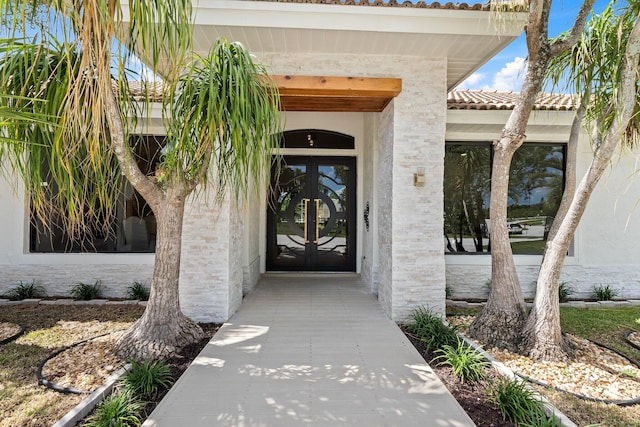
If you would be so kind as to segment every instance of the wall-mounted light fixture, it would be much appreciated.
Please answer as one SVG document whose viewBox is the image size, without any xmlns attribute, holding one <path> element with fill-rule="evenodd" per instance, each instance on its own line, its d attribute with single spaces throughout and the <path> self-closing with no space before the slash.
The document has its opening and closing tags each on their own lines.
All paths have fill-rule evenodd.
<svg viewBox="0 0 640 427">
<path fill-rule="evenodd" d="M 414 186 L 419 187 L 424 187 L 425 185 L 425 168 L 423 167 L 419 167 L 414 175 Z"/>
</svg>

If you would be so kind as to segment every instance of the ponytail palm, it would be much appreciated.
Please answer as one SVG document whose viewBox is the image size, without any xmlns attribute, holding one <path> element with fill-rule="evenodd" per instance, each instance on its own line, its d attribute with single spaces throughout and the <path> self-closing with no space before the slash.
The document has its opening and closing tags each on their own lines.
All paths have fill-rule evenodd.
<svg viewBox="0 0 640 427">
<path fill-rule="evenodd" d="M 82 239 L 84 230 L 98 226 L 108 229 L 106 219 L 115 207 L 122 177 L 126 178 L 154 211 L 157 224 L 156 252 L 150 299 L 144 314 L 117 343 L 117 350 L 126 358 L 166 358 L 202 336 L 201 328 L 181 313 L 178 295 L 182 224 L 186 199 L 198 185 L 212 185 L 219 198 L 229 193 L 239 197 L 246 195 L 252 180 L 261 182 L 267 175 L 279 114 L 276 94 L 264 75 L 265 70 L 254 62 L 241 45 L 218 40 L 207 56 L 197 57 L 191 51 L 191 2 L 183 0 L 152 2 L 131 1 L 123 5 L 117 0 L 83 0 L 71 3 L 58 0 L 44 4 L 56 12 L 38 17 L 45 20 L 56 18 L 56 34 L 39 34 L 31 44 L 7 39 L 0 57 L 0 111 L 56 117 L 49 123 L 28 124 L 15 120 L 4 120 L 0 129 L 0 162 L 9 174 L 19 174 L 30 193 L 33 209 L 42 222 L 60 214 L 68 236 Z M 162 112 L 168 141 L 156 174 L 148 176 L 140 170 L 129 142 L 148 115 L 151 95 L 146 89 L 156 85 L 142 85 L 141 101 L 135 104 L 129 91 L 127 63 L 129 52 L 135 52 L 163 77 Z M 29 32 L 25 26 L 33 10 L 31 1 L 0 0 L 1 19 L 11 35 Z M 128 27 L 121 26 L 122 6 L 126 6 L 129 19 Z M 115 36 L 126 44 L 128 51 L 113 46 Z"/>
<path fill-rule="evenodd" d="M 571 201 L 563 216 L 556 218 L 539 272 L 534 303 L 525 328 L 525 349 L 533 358 L 548 360 L 567 359 L 567 348 L 563 343 L 560 326 L 558 288 L 562 267 L 572 239 L 592 193 L 622 142 L 628 147 L 634 146 L 639 136 L 639 109 L 638 99 L 640 92 L 638 84 L 640 73 L 640 1 L 627 1 L 625 7 L 619 11 L 614 11 L 615 1 L 601 14 L 593 17 L 579 42 L 570 50 L 559 56 L 552 62 L 551 75 L 554 79 L 566 72 L 578 93 L 587 94 L 583 98 L 582 113 L 588 126 L 593 130 L 593 159 L 586 173 L 573 193 L 566 189 L 564 198 Z"/>
<path fill-rule="evenodd" d="M 207 57 L 196 58 L 165 96 L 167 139 L 166 155 L 155 177 L 136 176 L 132 181 L 156 214 L 158 228 L 154 274 L 149 302 L 143 316 L 125 334 L 116 345 L 120 353 L 129 358 L 158 358 L 171 355 L 175 350 L 199 338 L 199 328 L 180 313 L 178 287 L 182 225 L 186 197 L 200 184 L 212 185 L 219 198 L 230 192 L 238 196 L 247 194 L 252 181 L 258 182 L 267 176 L 273 144 L 279 116 L 275 93 L 263 85 L 258 77 L 265 70 L 254 64 L 246 50 L 240 45 L 218 40 Z M 168 331 L 173 341 L 166 340 Z"/>
</svg>

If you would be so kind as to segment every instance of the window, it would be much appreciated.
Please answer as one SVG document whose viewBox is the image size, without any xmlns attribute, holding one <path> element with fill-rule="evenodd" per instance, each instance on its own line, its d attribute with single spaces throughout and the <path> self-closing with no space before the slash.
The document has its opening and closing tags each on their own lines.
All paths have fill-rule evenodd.
<svg viewBox="0 0 640 427">
<path fill-rule="evenodd" d="M 132 252 L 151 253 L 155 251 L 156 229 L 155 215 L 149 206 L 127 181 L 123 180 L 115 215 L 108 219 L 110 231 L 106 233 L 100 226 L 93 230 L 86 230 L 80 238 L 72 240 L 60 225 L 61 221 L 52 217 L 47 227 L 32 214 L 30 232 L 30 251 L 36 253 L 76 253 L 81 252 L 104 253 Z M 160 160 L 161 151 L 165 144 L 165 136 L 136 136 L 135 153 L 141 171 L 147 175 L 153 175 Z"/>
<path fill-rule="evenodd" d="M 565 144 L 547 144 L 525 143 L 516 153 L 512 161 L 508 196 L 507 223 L 513 254 L 542 254 L 549 230 L 560 203 L 564 187 L 565 171 Z M 489 206 L 491 183 L 492 147 L 489 142 L 478 143 L 447 142 L 445 149 L 444 194 L 444 221 L 445 253 L 490 253 L 489 231 L 491 226 L 489 215 Z"/>
</svg>

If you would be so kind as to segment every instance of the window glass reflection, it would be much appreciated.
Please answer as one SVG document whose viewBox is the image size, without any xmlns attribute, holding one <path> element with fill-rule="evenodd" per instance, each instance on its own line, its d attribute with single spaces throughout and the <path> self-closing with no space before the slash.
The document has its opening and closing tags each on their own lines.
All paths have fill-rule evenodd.
<svg viewBox="0 0 640 427">
<path fill-rule="evenodd" d="M 526 143 L 516 153 L 512 161 L 508 196 L 507 223 L 513 254 L 542 254 L 549 230 L 560 203 L 564 186 L 565 156 L 565 144 L 538 144 Z M 490 143 L 462 143 L 448 142 L 445 151 L 444 196 L 444 244 L 446 253 L 489 253 L 491 248 L 489 234 L 491 223 L 489 216 L 492 148 Z"/>
</svg>

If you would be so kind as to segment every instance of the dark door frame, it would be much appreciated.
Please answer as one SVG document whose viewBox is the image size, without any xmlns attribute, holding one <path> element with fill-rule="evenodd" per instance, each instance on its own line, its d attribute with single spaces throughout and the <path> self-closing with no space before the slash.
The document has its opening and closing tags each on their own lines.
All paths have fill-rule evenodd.
<svg viewBox="0 0 640 427">
<path fill-rule="evenodd" d="M 318 260 L 318 250 L 313 238 L 313 233 L 315 229 L 315 223 L 311 224 L 307 229 L 305 249 L 304 261 L 302 265 L 287 265 L 279 264 L 277 259 L 279 252 L 277 237 L 277 217 L 273 209 L 278 204 L 270 199 L 267 205 L 266 266 L 266 271 L 343 271 L 356 272 L 357 247 L 357 156 L 304 156 L 296 155 L 288 156 L 284 155 L 282 161 L 286 164 L 306 164 L 308 178 L 304 196 L 297 196 L 309 200 L 320 199 L 318 184 L 319 173 L 318 168 L 325 165 L 343 165 L 348 167 L 347 182 L 346 227 L 347 260 L 339 265 L 322 265 Z M 305 214 L 313 221 L 316 216 L 315 203 L 309 203 L 309 209 Z M 274 167 L 272 171 L 272 186 L 277 184 Z"/>
</svg>

